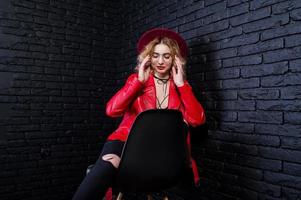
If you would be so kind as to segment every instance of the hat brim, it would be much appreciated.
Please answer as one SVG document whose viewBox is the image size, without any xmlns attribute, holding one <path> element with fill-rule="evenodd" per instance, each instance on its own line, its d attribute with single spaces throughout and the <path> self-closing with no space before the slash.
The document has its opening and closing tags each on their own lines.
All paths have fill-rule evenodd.
<svg viewBox="0 0 301 200">
<path fill-rule="evenodd" d="M 181 55 L 183 58 L 187 58 L 188 50 L 187 44 L 186 43 L 184 39 L 177 33 L 171 30 L 164 28 L 154 28 L 144 33 L 140 38 L 137 44 L 137 49 L 138 53 L 141 53 L 147 44 L 156 38 L 160 38 L 158 39 L 165 37 L 172 39 L 176 41 L 179 47 Z"/>
</svg>

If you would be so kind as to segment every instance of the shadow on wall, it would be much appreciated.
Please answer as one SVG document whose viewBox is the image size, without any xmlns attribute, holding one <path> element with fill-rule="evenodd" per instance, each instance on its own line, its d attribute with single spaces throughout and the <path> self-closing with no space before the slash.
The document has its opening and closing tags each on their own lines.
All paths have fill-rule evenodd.
<svg viewBox="0 0 301 200">
<path fill-rule="evenodd" d="M 206 81 L 205 74 L 207 71 L 211 71 L 219 67 L 221 65 L 216 62 L 208 62 L 209 55 L 206 53 L 211 51 L 209 40 L 202 38 L 197 38 L 189 43 L 190 49 L 190 57 L 187 64 L 187 75 L 190 83 L 196 96 L 201 103 L 205 110 L 206 116 L 206 123 L 200 126 L 196 127 L 192 127 L 190 131 L 191 133 L 191 140 L 193 147 L 201 147 L 205 145 L 207 140 L 209 136 L 208 130 L 214 129 L 217 125 L 218 119 L 222 116 L 217 116 L 217 114 L 210 111 L 215 109 L 215 104 L 213 100 L 219 98 L 218 96 L 213 96 L 213 93 L 208 93 L 205 91 L 215 91 L 220 87 L 218 82 L 213 81 L 211 82 Z"/>
<path fill-rule="evenodd" d="M 199 188 L 200 196 L 204 196 L 210 189 L 219 187 L 217 182 L 212 182 L 210 171 L 212 165 L 210 161 L 207 154 L 211 154 L 210 152 L 212 148 L 216 148 L 214 152 L 218 150 L 218 147 L 214 145 L 210 142 L 210 132 L 217 129 L 223 116 L 222 112 L 216 111 L 216 108 L 223 108 L 223 105 L 217 105 L 222 103 L 221 99 L 223 99 L 220 89 L 222 88 L 221 81 L 218 80 L 218 71 L 221 67 L 221 60 L 216 60 L 215 56 L 212 52 L 214 48 L 210 43 L 210 39 L 201 37 L 203 38 L 197 38 L 189 42 L 190 50 L 190 58 L 188 59 L 187 70 L 187 75 L 190 83 L 196 96 L 203 106 L 206 114 L 206 124 L 197 127 L 191 128 L 190 133 L 191 133 L 192 153 L 193 157 L 195 158 L 198 165 L 201 179 Z"/>
</svg>

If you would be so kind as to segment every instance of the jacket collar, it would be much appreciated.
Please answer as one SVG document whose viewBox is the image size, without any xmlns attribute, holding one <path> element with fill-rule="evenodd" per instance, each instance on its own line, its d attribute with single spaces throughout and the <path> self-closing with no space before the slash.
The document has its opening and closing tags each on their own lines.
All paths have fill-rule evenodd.
<svg viewBox="0 0 301 200">
<path fill-rule="evenodd" d="M 181 102 L 180 101 L 179 96 L 177 92 L 177 88 L 174 82 L 172 77 L 171 76 L 169 90 L 168 105 L 168 109 L 178 109 L 180 105 Z M 152 96 L 154 97 L 151 102 L 152 106 L 152 108 L 156 108 L 156 93 L 155 82 L 153 74 L 150 74 L 150 76 L 148 80 L 145 84 L 145 88 L 150 88 L 152 89 L 148 90 L 150 92 L 150 96 Z"/>
</svg>

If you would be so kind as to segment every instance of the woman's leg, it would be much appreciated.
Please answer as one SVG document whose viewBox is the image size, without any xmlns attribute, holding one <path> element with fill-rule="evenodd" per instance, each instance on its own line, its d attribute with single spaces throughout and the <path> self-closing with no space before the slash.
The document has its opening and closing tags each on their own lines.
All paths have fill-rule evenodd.
<svg viewBox="0 0 301 200">
<path fill-rule="evenodd" d="M 112 154 L 116 155 L 120 157 L 123 148 L 124 142 L 115 140 L 116 141 L 110 141 L 106 142 L 104 146 L 101 154 L 99 158 L 90 172 L 88 173 L 79 187 L 72 200 L 100 200 L 105 194 L 107 190 L 114 182 L 116 174 L 117 169 L 113 166 L 112 161 L 104 159 L 108 154 Z"/>
</svg>

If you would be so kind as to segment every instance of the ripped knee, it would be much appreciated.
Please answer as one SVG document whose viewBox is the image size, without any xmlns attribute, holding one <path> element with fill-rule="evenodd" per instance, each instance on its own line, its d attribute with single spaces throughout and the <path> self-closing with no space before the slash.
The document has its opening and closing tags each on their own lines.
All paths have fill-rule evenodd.
<svg viewBox="0 0 301 200">
<path fill-rule="evenodd" d="M 115 168 L 118 168 L 120 161 L 120 157 L 118 155 L 114 154 L 107 154 L 103 156 L 102 155 L 102 159 L 105 161 L 106 161 L 110 162 Z"/>
</svg>

